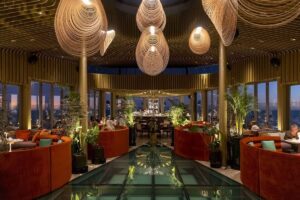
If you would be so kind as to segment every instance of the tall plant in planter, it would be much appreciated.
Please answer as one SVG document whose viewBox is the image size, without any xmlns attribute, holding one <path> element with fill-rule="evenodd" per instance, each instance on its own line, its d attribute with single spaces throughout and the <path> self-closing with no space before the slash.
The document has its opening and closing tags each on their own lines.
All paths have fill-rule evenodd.
<svg viewBox="0 0 300 200">
<path fill-rule="evenodd" d="M 230 110 L 232 115 L 231 118 L 234 120 L 235 124 L 235 132 L 234 132 L 232 137 L 230 137 L 229 142 L 229 161 L 232 169 L 239 169 L 240 167 L 240 140 L 242 136 L 243 132 L 243 127 L 246 118 L 249 113 L 254 110 L 255 106 L 255 98 L 247 93 L 247 89 L 245 85 L 240 85 L 240 86 L 232 89 L 230 93 L 226 94 L 226 97 L 228 104 Z"/>
<path fill-rule="evenodd" d="M 4 151 L 8 150 L 7 135 L 5 135 L 5 134 L 7 130 L 8 122 L 7 117 L 5 117 L 5 114 L 3 109 L 1 107 L 0 112 L 0 142 L 1 140 L 0 145 L 0 152 L 3 151 Z"/>
<path fill-rule="evenodd" d="M 218 127 L 216 126 L 205 126 L 204 128 L 204 132 L 208 134 L 210 137 L 210 141 L 209 146 L 210 152 L 209 156 L 210 162 L 210 166 L 214 168 L 220 168 L 222 164 L 222 154 L 220 148 L 220 133 L 221 133 Z"/>
<path fill-rule="evenodd" d="M 132 98 L 125 98 L 125 106 L 123 112 L 124 118 L 128 127 L 129 127 L 129 143 L 131 146 L 135 146 L 136 144 L 136 135 L 134 127 L 135 123 L 134 118 L 134 112 L 135 104 Z"/>
<path fill-rule="evenodd" d="M 189 117 L 187 115 L 187 110 L 186 106 L 182 103 L 181 103 L 177 105 L 172 105 L 170 109 L 169 114 L 170 119 L 174 126 L 183 126 L 189 123 L 190 123 Z"/>
<path fill-rule="evenodd" d="M 86 160 L 87 160 L 83 150 L 85 146 L 85 140 L 84 135 L 81 131 L 80 121 L 85 113 L 82 113 L 82 104 L 80 100 L 80 96 L 78 93 L 74 92 L 70 92 L 68 96 L 64 97 L 62 101 L 62 127 L 66 132 L 67 135 L 72 138 L 72 145 L 73 173 L 82 173 L 87 171 Z"/>
<path fill-rule="evenodd" d="M 247 88 L 244 84 L 239 87 L 233 88 L 230 93 L 226 93 L 226 98 L 228 103 L 229 109 L 230 109 L 233 116 L 233 118 L 235 122 L 235 131 L 234 135 L 242 135 L 243 131 L 243 125 L 247 116 L 250 112 L 254 110 L 254 97 L 248 94 L 247 92 Z"/>
<path fill-rule="evenodd" d="M 91 159 L 93 164 L 102 164 L 106 162 L 106 160 L 104 156 L 104 148 L 98 143 L 100 138 L 100 132 L 99 127 L 100 126 L 96 125 L 95 126 L 88 130 L 86 137 L 86 143 L 90 145 L 92 149 L 91 150 L 91 155 L 92 153 Z"/>
</svg>

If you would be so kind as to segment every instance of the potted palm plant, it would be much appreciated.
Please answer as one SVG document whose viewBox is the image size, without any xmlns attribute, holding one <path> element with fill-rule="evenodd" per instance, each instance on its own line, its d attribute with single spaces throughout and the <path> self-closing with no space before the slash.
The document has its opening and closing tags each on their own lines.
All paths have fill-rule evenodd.
<svg viewBox="0 0 300 200">
<path fill-rule="evenodd" d="M 172 105 L 169 112 L 169 117 L 174 127 L 173 128 L 177 126 L 182 126 L 186 125 L 190 123 L 186 106 L 182 103 L 176 104 L 175 103 L 171 101 Z M 171 146 L 174 146 L 174 131 L 173 129 L 171 136 L 172 134 L 172 139 Z"/>
<path fill-rule="evenodd" d="M 220 168 L 222 165 L 222 154 L 220 148 L 220 133 L 219 129 L 215 126 L 211 127 L 207 126 L 204 127 L 204 132 L 211 136 L 210 139 L 209 150 L 210 148 L 209 160 L 210 158 L 210 166 L 213 168 Z"/>
<path fill-rule="evenodd" d="M 247 88 L 245 85 L 241 85 L 238 87 L 236 87 L 231 90 L 231 92 L 226 94 L 226 97 L 230 111 L 232 121 L 234 121 L 234 129 L 235 131 L 230 135 L 229 140 L 229 161 L 231 168 L 235 169 L 239 169 L 240 163 L 240 140 L 242 136 L 243 132 L 243 127 L 246 118 L 249 113 L 254 110 L 255 106 L 254 105 L 254 97 L 248 94 L 247 92 Z"/>
<path fill-rule="evenodd" d="M 136 135 L 134 125 L 135 125 L 134 116 L 134 112 L 135 104 L 133 100 L 129 98 L 126 98 L 125 106 L 123 112 L 124 118 L 128 127 L 129 127 L 129 145 L 131 146 L 135 146 L 136 144 Z"/>
<path fill-rule="evenodd" d="M 98 124 L 97 126 L 96 124 L 93 128 L 89 129 L 86 136 L 86 140 L 87 144 L 91 146 L 91 159 L 93 164 L 102 164 L 106 162 L 106 160 L 104 156 L 104 149 L 99 143 L 100 132 Z"/>
<path fill-rule="evenodd" d="M 67 135 L 72 138 L 72 172 L 76 174 L 77 173 L 84 173 L 88 171 L 87 162 L 87 160 L 86 156 L 83 151 L 85 143 L 85 140 L 84 135 L 81 130 L 80 121 L 81 120 L 84 113 L 82 113 L 82 105 L 80 101 L 80 96 L 78 93 L 74 92 L 70 92 L 69 96 L 64 97 L 62 101 L 62 127 L 66 132 Z"/>
</svg>

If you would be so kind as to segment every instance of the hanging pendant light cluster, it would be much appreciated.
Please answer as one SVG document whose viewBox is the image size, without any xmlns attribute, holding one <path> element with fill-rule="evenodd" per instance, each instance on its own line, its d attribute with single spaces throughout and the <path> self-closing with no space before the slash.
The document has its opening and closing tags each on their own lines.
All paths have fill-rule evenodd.
<svg viewBox="0 0 300 200">
<path fill-rule="evenodd" d="M 206 29 L 205 29 L 201 27 L 196 27 L 192 32 L 189 38 L 189 46 L 192 52 L 196 54 L 201 55 L 206 53 L 209 51 L 211 43 L 211 40 L 209 34 Z"/>
<path fill-rule="evenodd" d="M 270 1 L 262 0 L 229 0 L 231 6 L 239 17 L 241 19 L 246 22 L 258 27 L 276 27 L 287 24 L 299 16 L 300 12 L 300 0 L 268 0 Z"/>
<path fill-rule="evenodd" d="M 151 76 L 155 76 L 159 74 L 164 71 L 167 66 L 169 59 L 169 48 L 166 40 L 162 31 L 165 27 L 166 23 L 166 16 L 161 3 L 160 0 L 143 0 L 139 8 L 137 13 L 136 18 L 137 25 L 142 34 L 137 45 L 136 52 L 136 59 L 138 66 L 142 72 Z"/>
<path fill-rule="evenodd" d="M 113 39 L 116 33 L 107 32 L 107 28 L 108 24 L 106 14 L 102 4 L 100 0 L 60 0 L 56 13 L 55 18 L 55 24 L 54 24 L 56 36 L 59 43 L 63 50 L 67 52 L 68 54 L 79 57 L 84 56 L 91 56 L 95 54 L 101 50 L 101 56 L 105 53 L 106 49 Z"/>
<path fill-rule="evenodd" d="M 204 10 L 214 25 L 222 41 L 225 46 L 229 46 L 233 42 L 236 31 L 237 21 L 237 15 L 232 5 L 233 3 L 235 7 L 239 7 L 238 6 L 237 0 L 202 0 L 202 3 Z"/>
</svg>

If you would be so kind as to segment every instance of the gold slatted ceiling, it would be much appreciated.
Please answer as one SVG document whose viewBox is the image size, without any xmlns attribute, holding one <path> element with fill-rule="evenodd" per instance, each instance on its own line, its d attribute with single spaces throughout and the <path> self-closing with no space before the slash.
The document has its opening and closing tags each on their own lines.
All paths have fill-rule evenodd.
<svg viewBox="0 0 300 200">
<path fill-rule="evenodd" d="M 54 20 L 55 12 L 60 0 L 2 0 L 0 3 L 0 48 L 16 49 L 20 49 L 28 51 L 36 51 L 46 55 L 73 60 L 77 59 L 64 53 L 59 46 L 54 33 Z M 173 66 L 204 65 L 218 62 L 218 36 L 213 26 L 203 11 L 200 0 L 186 0 L 188 8 L 177 12 L 173 10 L 171 14 L 167 12 L 167 25 L 164 32 L 169 44 L 171 57 L 169 64 Z M 300 18 L 298 18 L 288 25 L 273 29 L 262 29 L 256 28 L 242 22 L 238 21 L 239 36 L 228 49 L 228 54 L 229 62 L 233 63 L 247 58 L 252 56 L 263 55 L 289 50 L 299 49 L 300 45 Z M 123 66 L 136 65 L 135 58 L 135 50 L 139 36 L 139 32 L 136 26 L 135 19 L 135 14 L 122 11 L 117 6 L 122 0 L 102 0 L 104 6 L 109 20 L 110 29 L 115 29 L 117 34 L 115 39 L 109 48 L 105 56 L 96 55 L 88 60 L 92 64 L 114 66 Z M 200 56 L 193 54 L 188 47 L 188 39 L 191 32 L 195 27 L 200 25 L 205 27 L 211 35 L 212 45 L 210 50 L 207 54 Z M 180 5 L 172 5 L 180 8 Z"/>
</svg>

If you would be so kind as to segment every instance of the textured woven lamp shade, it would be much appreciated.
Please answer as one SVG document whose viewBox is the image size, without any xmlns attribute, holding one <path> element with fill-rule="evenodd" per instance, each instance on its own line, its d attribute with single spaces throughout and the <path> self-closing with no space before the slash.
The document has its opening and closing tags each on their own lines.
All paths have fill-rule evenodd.
<svg viewBox="0 0 300 200">
<path fill-rule="evenodd" d="M 96 54 L 99 50 L 100 46 L 104 41 L 106 37 L 107 29 L 107 20 L 106 15 L 104 9 L 100 0 L 61 0 L 57 9 L 55 19 L 55 30 L 58 42 L 64 51 L 71 55 L 79 57 L 84 55 L 85 56 L 90 56 Z"/>
<path fill-rule="evenodd" d="M 101 56 L 105 56 L 104 55 L 107 49 L 115 37 L 115 32 L 114 30 L 111 30 L 107 31 L 105 35 L 106 35 L 105 40 L 104 38 L 104 42 L 100 43 L 100 52 Z"/>
<path fill-rule="evenodd" d="M 210 48 L 211 42 L 209 34 L 205 29 L 201 27 L 196 27 L 192 32 L 189 39 L 189 46 L 191 50 L 193 53 L 201 55 L 206 53 L 208 52 Z"/>
<path fill-rule="evenodd" d="M 235 12 L 242 20 L 255 26 L 262 27 L 274 27 L 284 25 L 290 22 L 299 16 L 300 12 L 300 1 L 298 0 L 240 0 L 229 0 L 230 3 Z"/>
<path fill-rule="evenodd" d="M 165 27 L 166 23 L 166 16 L 161 3 L 160 0 L 143 0 L 140 5 L 136 16 L 136 22 L 139 29 L 142 32 L 146 29 L 151 26 L 153 26 L 162 30 L 163 31 Z"/>
<path fill-rule="evenodd" d="M 168 63 L 169 59 L 169 48 L 166 40 L 161 30 L 152 26 L 145 30 L 144 30 L 141 36 L 136 49 L 136 60 L 139 67 L 141 71 L 151 76 L 155 76 L 159 74 L 163 71 L 164 71 Z"/>
<path fill-rule="evenodd" d="M 229 0 L 202 0 L 202 2 L 204 10 L 214 25 L 222 41 L 225 46 L 229 46 L 233 42 L 236 31 L 237 21 L 237 16 L 231 4 L 232 3 L 237 5 L 237 0 L 231 0 L 230 4 Z"/>
</svg>

